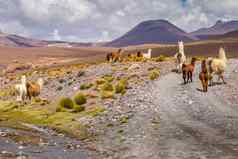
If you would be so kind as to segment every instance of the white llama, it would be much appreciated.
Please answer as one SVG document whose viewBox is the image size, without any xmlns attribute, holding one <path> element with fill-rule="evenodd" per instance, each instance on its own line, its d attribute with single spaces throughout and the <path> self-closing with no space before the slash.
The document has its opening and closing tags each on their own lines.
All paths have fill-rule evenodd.
<svg viewBox="0 0 238 159">
<path fill-rule="evenodd" d="M 147 50 L 149 51 L 147 53 L 143 53 L 143 57 L 146 58 L 151 58 L 152 56 L 152 49 L 151 48 Z"/>
<path fill-rule="evenodd" d="M 182 70 L 182 66 L 185 62 L 186 61 L 186 57 L 184 51 L 184 43 L 181 41 L 179 41 L 178 44 L 179 48 L 179 52 L 174 55 L 176 56 L 174 56 L 176 60 L 176 70 L 179 72 L 183 71 Z"/>
<path fill-rule="evenodd" d="M 16 84 L 15 88 L 17 92 L 17 101 L 22 101 L 26 98 L 27 94 L 26 81 L 26 77 L 24 74 L 21 78 L 21 84 Z"/>
</svg>

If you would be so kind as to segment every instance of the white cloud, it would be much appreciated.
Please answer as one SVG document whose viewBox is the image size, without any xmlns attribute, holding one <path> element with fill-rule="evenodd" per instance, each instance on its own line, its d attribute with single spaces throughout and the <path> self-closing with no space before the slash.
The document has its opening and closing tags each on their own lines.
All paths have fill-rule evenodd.
<svg viewBox="0 0 238 159">
<path fill-rule="evenodd" d="M 117 1 L 107 0 L 109 1 L 101 0 L 16 0 L 12 1 L 0 0 L 0 29 L 5 31 L 23 35 L 32 36 L 35 38 L 49 39 L 53 38 L 57 39 L 75 41 L 87 41 L 91 40 L 95 41 L 108 40 L 113 39 L 125 33 L 130 29 L 139 23 L 145 20 L 156 19 L 166 19 L 187 31 L 192 31 L 201 27 L 205 27 L 213 25 L 215 21 L 221 19 L 230 20 L 238 17 L 238 1 L 234 0 L 189 0 L 184 4 L 182 4 L 181 0 L 152 0 L 148 1 L 142 0 L 123 0 Z M 53 35 L 51 31 L 57 28 Z"/>
<path fill-rule="evenodd" d="M 62 39 L 59 33 L 58 29 L 54 29 L 53 33 L 52 34 L 54 40 L 58 41 L 62 40 Z"/>
<path fill-rule="evenodd" d="M 31 35 L 31 34 L 28 29 L 23 26 L 22 24 L 17 21 L 11 21 L 7 22 L 0 22 L 0 31 L 5 32 L 3 33 L 15 34 L 27 37 L 30 37 Z"/>
</svg>

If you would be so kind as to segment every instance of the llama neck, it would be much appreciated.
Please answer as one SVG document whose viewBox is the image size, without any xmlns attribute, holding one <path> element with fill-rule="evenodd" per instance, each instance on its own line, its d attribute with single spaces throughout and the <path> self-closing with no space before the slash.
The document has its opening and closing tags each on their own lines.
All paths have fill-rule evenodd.
<svg viewBox="0 0 238 159">
<path fill-rule="evenodd" d="M 43 86 L 43 81 L 42 80 L 38 80 L 38 82 L 37 82 L 41 91 L 42 88 Z"/>
</svg>

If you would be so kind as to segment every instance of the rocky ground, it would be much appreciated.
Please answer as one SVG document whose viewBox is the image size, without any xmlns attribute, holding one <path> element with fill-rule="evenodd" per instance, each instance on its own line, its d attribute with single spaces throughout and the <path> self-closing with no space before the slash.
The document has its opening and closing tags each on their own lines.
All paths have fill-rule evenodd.
<svg viewBox="0 0 238 159">
<path fill-rule="evenodd" d="M 22 111 L 51 109 L 51 112 L 55 110 L 55 102 L 61 95 L 72 97 L 77 91 L 81 91 L 86 94 L 94 94 L 96 97 L 89 99 L 85 106 L 86 111 L 78 114 L 68 113 L 62 114 L 55 112 L 47 114 L 49 119 L 55 118 L 61 122 L 68 122 L 72 125 L 62 124 L 58 128 L 66 128 L 71 131 L 81 132 L 81 129 L 71 128 L 79 123 L 85 126 L 89 135 L 83 140 L 77 140 L 59 133 L 59 129 L 55 129 L 55 123 L 42 126 L 42 122 L 38 128 L 34 124 L 26 125 L 30 121 L 26 120 L 20 121 L 24 123 L 21 129 L 15 125 L 10 128 L 5 126 L 14 121 L 7 119 L 10 113 L 1 107 L 0 126 L 0 133 L 1 137 L 0 144 L 1 157 L 9 157 L 13 158 L 22 155 L 28 158 L 64 158 L 86 158 L 129 159 L 136 158 L 141 159 L 148 158 L 175 159 L 206 158 L 217 159 L 222 158 L 235 159 L 238 154 L 237 127 L 238 126 L 237 117 L 238 89 L 237 91 L 238 77 L 238 60 L 232 58 L 229 63 L 225 76 L 227 83 L 226 85 L 217 85 L 210 88 L 208 93 L 203 93 L 198 90 L 201 86 L 198 80 L 198 74 L 200 66 L 197 67 L 194 83 L 187 85 L 183 85 L 181 75 L 175 73 L 171 71 L 174 66 L 173 61 L 159 62 L 152 61 L 146 62 L 136 62 L 124 64 L 102 64 L 72 69 L 48 71 L 42 72 L 40 76 L 47 77 L 47 82 L 43 90 L 41 97 L 47 99 L 51 103 L 41 106 L 35 104 L 21 108 Z M 111 82 L 114 86 L 118 80 L 125 77 L 131 77 L 125 95 L 116 94 L 113 98 L 102 99 L 94 86 L 88 90 L 80 90 L 80 85 L 86 83 L 95 83 L 95 79 L 99 79 L 108 74 L 112 75 L 116 79 Z M 150 80 L 150 72 L 154 70 L 160 68 L 160 75 L 158 80 Z M 26 127 L 35 133 L 26 135 L 34 138 L 27 138 L 27 144 L 23 144 L 26 139 L 11 136 L 24 136 Z M 95 105 L 103 107 L 103 111 L 95 112 L 90 111 Z M 14 81 L 7 81 L 4 91 L 12 83 L 16 83 L 15 79 Z M 13 100 L 8 96 L 1 96 L 1 100 Z M 38 74 L 30 76 L 32 80 L 38 78 Z M 66 116 L 67 120 L 60 120 Z M 7 79 L 2 79 L 4 84 Z M 42 116 L 42 120 L 49 121 L 44 118 Z M 18 134 L 10 135 L 14 132 Z M 61 75 L 61 72 L 66 72 Z M 33 144 L 35 147 L 31 148 Z"/>
</svg>

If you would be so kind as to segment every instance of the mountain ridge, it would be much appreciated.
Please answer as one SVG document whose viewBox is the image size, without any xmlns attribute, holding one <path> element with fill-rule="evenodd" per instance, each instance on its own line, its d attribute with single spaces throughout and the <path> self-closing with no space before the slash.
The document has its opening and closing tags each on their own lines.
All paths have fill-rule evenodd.
<svg viewBox="0 0 238 159">
<path fill-rule="evenodd" d="M 180 28 L 166 20 L 147 20 L 149 21 L 144 21 L 140 23 L 126 33 L 120 37 L 106 44 L 106 46 L 120 47 L 124 46 L 133 45 L 145 44 L 154 43 L 159 43 L 163 44 L 168 43 L 176 43 L 181 40 L 182 41 L 187 42 L 195 40 L 197 40 L 197 38 L 189 34 Z"/>
</svg>

